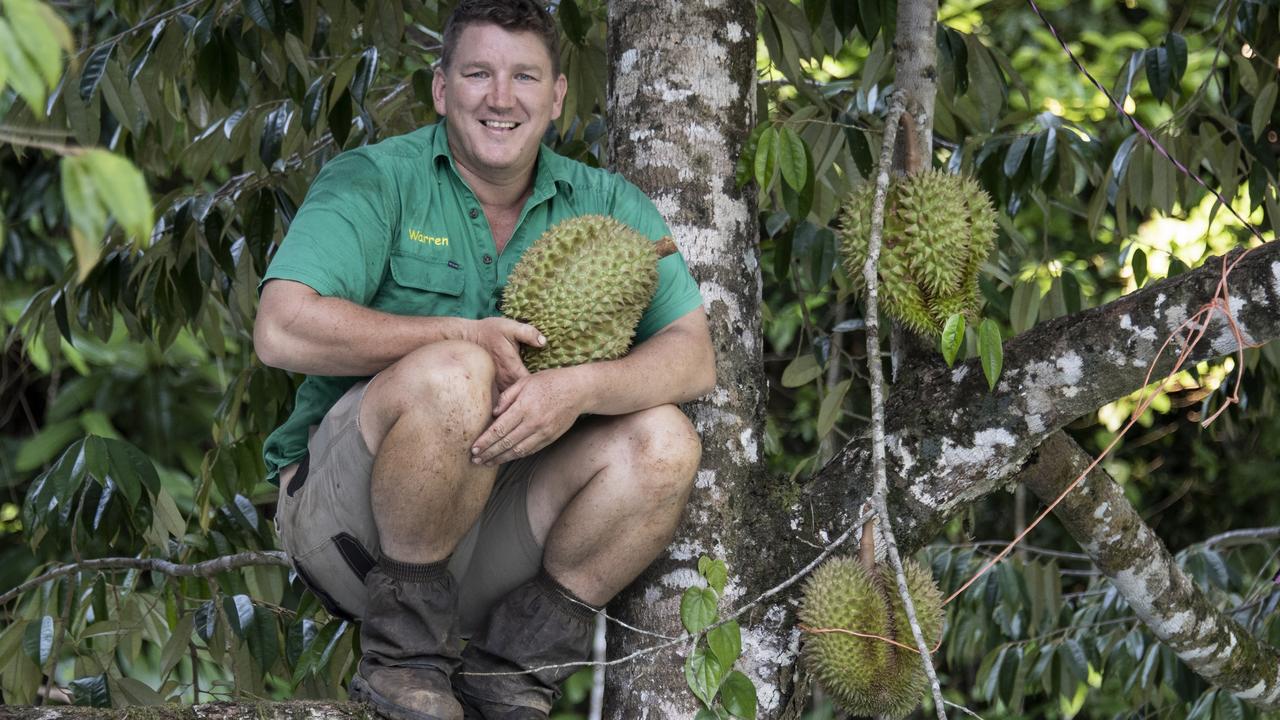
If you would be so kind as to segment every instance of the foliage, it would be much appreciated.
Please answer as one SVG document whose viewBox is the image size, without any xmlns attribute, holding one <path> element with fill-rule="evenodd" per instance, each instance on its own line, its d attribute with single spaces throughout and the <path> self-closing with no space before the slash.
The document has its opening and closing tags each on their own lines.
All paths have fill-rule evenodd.
<svg viewBox="0 0 1280 720">
<path fill-rule="evenodd" d="M 275 488 L 262 483 L 261 441 L 288 411 L 296 379 L 262 366 L 251 352 L 257 283 L 320 166 L 337 153 L 433 121 L 429 79 L 448 2 L 402 0 L 189 0 L 160 9 L 132 0 L 97 3 L 2 0 L 0 22 L 0 312 L 7 338 L 0 365 L 0 588 L 11 588 L 49 564 L 112 554 L 194 562 L 277 545 L 271 518 Z M 1219 203 L 1143 140 L 1072 67 L 1048 30 L 1022 6 L 961 0 L 941 6 L 934 165 L 976 177 L 1001 209 L 999 246 L 983 267 L 984 321 L 956 329 L 941 346 L 946 359 L 980 356 L 989 379 L 999 375 L 999 340 L 1044 321 L 1092 307 L 1253 240 Z M 863 427 L 868 403 L 857 298 L 836 257 L 834 221 L 843 198 L 870 174 L 892 83 L 895 4 L 886 0 L 766 0 L 759 5 L 760 121 L 737 168 L 739 182 L 759 187 L 766 354 L 772 382 L 766 443 L 770 465 L 799 482 Z M 219 697 L 333 697 L 359 653 L 352 625 L 328 616 L 289 572 L 263 565 L 206 579 L 132 571 L 88 571 L 45 583 L 8 607 L 0 638 L 0 689 L 6 702 L 32 702 L 45 678 L 81 703 L 116 706 Z M 1156 0 L 1048 0 L 1039 4 L 1084 63 L 1170 151 L 1269 235 L 1279 227 L 1276 3 L 1251 0 L 1172 6 Z M 943 651 L 943 683 L 952 700 L 982 709 L 984 716 L 1111 717 L 1140 709 L 1164 717 L 1248 717 L 1251 711 L 1196 680 L 1134 620 L 1109 585 L 1075 565 L 1024 555 L 1000 566 L 953 604 Z M 1226 548 L 1193 544 L 1234 525 L 1275 526 L 1280 456 L 1275 392 L 1280 349 L 1273 345 L 1187 371 L 1107 464 L 1211 596 L 1261 636 L 1277 643 L 1274 541 Z M 564 116 L 546 138 L 560 153 L 604 165 L 604 8 L 599 1 L 557 3 L 570 89 Z M 686 677 L 710 714 L 754 715 L 736 660 L 741 632 L 728 622 L 700 636 Z M 1021 501 L 1004 499 L 954 523 L 930 556 L 944 589 L 957 587 L 980 559 L 971 537 L 1011 537 Z M 715 622 L 725 582 L 723 566 L 708 560 L 684 621 L 697 634 Z M 1095 451 L 1108 443 L 1134 401 L 1125 398 L 1078 422 L 1071 431 Z M 1238 377 L 1243 401 L 1206 429 L 1184 421 L 1210 417 Z M 1040 545 L 1070 547 L 1052 525 L 1034 536 Z"/>
<path fill-rule="evenodd" d="M 684 664 L 684 676 L 690 689 L 703 706 L 694 720 L 711 720 L 730 718 L 754 719 L 757 711 L 757 696 L 754 684 L 742 671 L 732 669 L 742 651 L 741 628 L 735 620 L 720 620 L 718 607 L 728 576 L 726 563 L 704 555 L 699 558 L 698 571 L 707 586 L 693 585 L 682 596 L 680 611 L 682 624 L 696 639 Z"/>
</svg>

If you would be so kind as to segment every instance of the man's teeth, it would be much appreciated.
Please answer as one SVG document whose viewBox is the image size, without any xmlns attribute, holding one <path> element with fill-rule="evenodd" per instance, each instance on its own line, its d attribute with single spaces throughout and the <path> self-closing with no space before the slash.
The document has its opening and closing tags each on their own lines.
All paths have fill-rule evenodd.
<svg viewBox="0 0 1280 720">
<path fill-rule="evenodd" d="M 514 129 L 518 123 L 513 122 L 491 121 L 484 121 L 484 124 L 489 127 L 499 129 Z"/>
</svg>

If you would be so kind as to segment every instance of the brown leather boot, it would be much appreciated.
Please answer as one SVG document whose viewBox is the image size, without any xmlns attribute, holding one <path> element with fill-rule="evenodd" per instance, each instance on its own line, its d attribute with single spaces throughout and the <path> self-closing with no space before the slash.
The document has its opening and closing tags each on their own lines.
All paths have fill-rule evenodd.
<svg viewBox="0 0 1280 720">
<path fill-rule="evenodd" d="M 454 681 L 454 688 L 466 709 L 466 717 L 487 720 L 544 720 L 560 693 L 560 684 L 582 666 L 545 669 L 530 673 L 506 675 L 484 675 L 475 673 L 519 672 L 545 666 L 585 661 L 589 658 L 594 636 L 596 608 L 579 600 L 543 570 L 538 576 L 515 589 L 495 605 L 484 628 L 468 644 L 462 654 L 462 666 Z"/>
<path fill-rule="evenodd" d="M 462 720 L 463 712 L 451 689 L 450 676 L 458 664 L 461 645 L 457 608 L 457 584 L 447 567 L 447 559 L 431 564 L 409 564 L 383 557 L 378 566 L 369 572 L 365 580 L 369 604 L 361 628 L 362 659 L 351 684 L 351 699 L 373 703 L 380 715 L 393 720 Z"/>
</svg>

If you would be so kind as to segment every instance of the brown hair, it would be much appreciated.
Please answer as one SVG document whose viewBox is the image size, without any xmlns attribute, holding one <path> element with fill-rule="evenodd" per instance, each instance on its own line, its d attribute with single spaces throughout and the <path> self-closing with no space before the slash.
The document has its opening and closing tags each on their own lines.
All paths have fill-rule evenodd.
<svg viewBox="0 0 1280 720">
<path fill-rule="evenodd" d="M 534 0 L 461 0 L 446 22 L 442 40 L 443 50 L 440 62 L 441 68 L 447 70 L 451 61 L 453 50 L 466 26 L 476 24 L 491 24 L 510 32 L 532 32 L 541 39 L 550 57 L 553 79 L 560 74 L 559 32 L 555 21 L 545 9 Z"/>
</svg>

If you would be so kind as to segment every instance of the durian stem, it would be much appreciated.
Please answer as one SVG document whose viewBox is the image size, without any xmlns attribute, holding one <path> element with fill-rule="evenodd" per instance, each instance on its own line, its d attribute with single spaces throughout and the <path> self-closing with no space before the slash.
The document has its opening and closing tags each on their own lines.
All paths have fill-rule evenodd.
<svg viewBox="0 0 1280 720">
<path fill-rule="evenodd" d="M 870 571 L 874 571 L 875 565 L 875 536 L 874 527 L 876 518 L 873 514 L 863 526 L 860 542 L 860 560 L 864 568 Z"/>
<path fill-rule="evenodd" d="M 896 576 L 898 588 L 931 689 L 938 719 L 946 720 L 945 706 L 931 656 L 931 651 L 923 635 L 908 588 L 887 508 L 887 480 L 885 438 L 885 388 L 879 338 L 878 289 L 878 266 L 883 234 L 886 199 L 894 150 L 900 122 L 906 120 L 905 127 L 912 128 L 911 118 L 905 111 L 905 99 L 901 93 L 896 93 L 891 101 L 883 138 L 872 209 L 871 228 L 866 261 L 863 268 L 863 277 L 866 288 L 865 331 L 871 402 L 871 441 L 874 490 L 871 507 L 882 520 L 881 526 L 888 557 Z M 868 528 L 864 525 L 863 546 L 865 552 Z"/>
<path fill-rule="evenodd" d="M 670 236 L 665 236 L 654 245 L 654 249 L 658 258 L 661 259 L 678 252 L 678 249 L 673 240 Z"/>
</svg>

